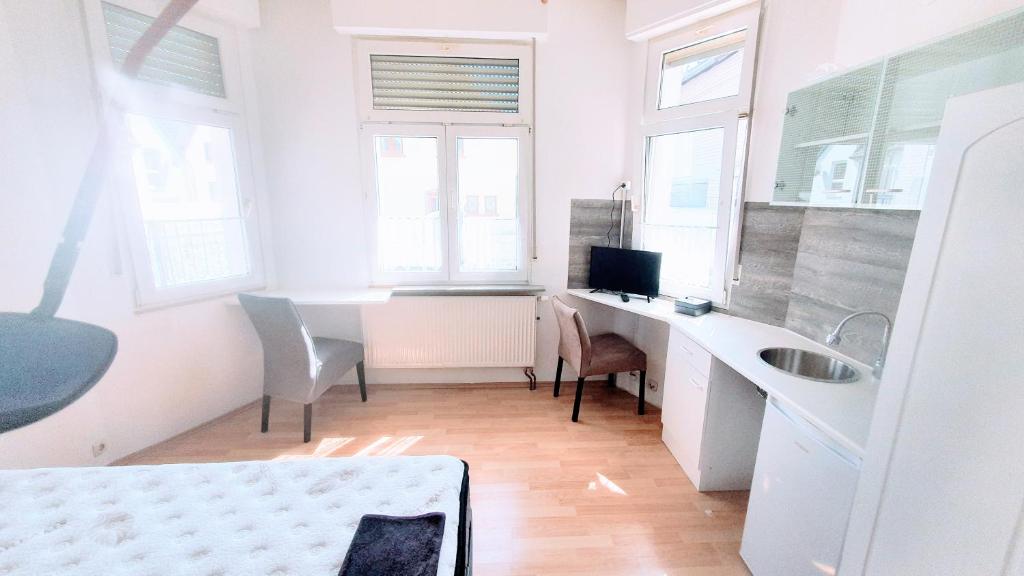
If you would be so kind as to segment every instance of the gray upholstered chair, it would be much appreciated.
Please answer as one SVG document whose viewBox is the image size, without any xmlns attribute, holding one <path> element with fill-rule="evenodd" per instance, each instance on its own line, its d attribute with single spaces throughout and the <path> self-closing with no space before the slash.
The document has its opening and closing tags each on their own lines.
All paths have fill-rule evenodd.
<svg viewBox="0 0 1024 576">
<path fill-rule="evenodd" d="M 639 371 L 640 377 L 639 385 L 638 414 L 643 415 L 645 411 L 646 361 L 645 353 L 617 334 L 603 334 L 591 337 L 579 312 L 567 305 L 556 296 L 551 298 L 560 333 L 558 359 L 553 396 L 559 396 L 563 363 L 567 360 L 578 376 L 572 421 L 577 423 L 582 399 L 585 378 L 594 375 L 607 375 L 610 383 L 614 382 L 616 373 Z"/>
<path fill-rule="evenodd" d="M 267 432 L 269 424 L 270 401 L 271 397 L 302 403 L 304 407 L 304 442 L 309 442 L 311 436 L 312 402 L 354 367 L 356 368 L 362 401 L 367 401 L 362 344 L 345 340 L 316 337 L 311 337 L 291 299 L 239 294 L 238 298 L 259 335 L 264 353 L 264 391 L 262 401 L 261 432 Z"/>
</svg>

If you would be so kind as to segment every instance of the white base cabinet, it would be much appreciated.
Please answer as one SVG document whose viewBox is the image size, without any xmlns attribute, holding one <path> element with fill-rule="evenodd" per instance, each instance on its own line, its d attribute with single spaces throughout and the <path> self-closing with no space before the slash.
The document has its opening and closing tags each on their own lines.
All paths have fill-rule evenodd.
<svg viewBox="0 0 1024 576">
<path fill-rule="evenodd" d="M 662 405 L 663 441 L 699 491 L 745 490 L 750 489 L 764 409 L 764 401 L 758 394 L 754 385 L 716 358 L 674 327 L 670 330 Z"/>
<path fill-rule="evenodd" d="M 770 400 L 767 407 L 742 540 L 740 553 L 754 576 L 820 576 L 836 573 L 858 479 L 860 461 L 806 421 Z"/>
</svg>

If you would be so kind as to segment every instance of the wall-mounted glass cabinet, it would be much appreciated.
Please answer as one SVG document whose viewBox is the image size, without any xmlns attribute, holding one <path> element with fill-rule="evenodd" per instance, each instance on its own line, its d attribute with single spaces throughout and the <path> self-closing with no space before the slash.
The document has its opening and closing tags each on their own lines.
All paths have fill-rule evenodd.
<svg viewBox="0 0 1024 576">
<path fill-rule="evenodd" d="M 949 98 L 991 88 L 1024 81 L 1024 10 L 1011 15 L 875 62 L 790 93 L 788 100 L 772 204 L 895 209 L 919 209 L 923 202 L 945 104 Z"/>
</svg>

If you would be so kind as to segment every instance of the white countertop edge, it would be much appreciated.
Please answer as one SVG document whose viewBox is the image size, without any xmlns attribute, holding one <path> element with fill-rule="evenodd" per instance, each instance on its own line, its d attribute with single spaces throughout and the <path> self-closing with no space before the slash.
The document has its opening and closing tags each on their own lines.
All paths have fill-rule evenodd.
<svg viewBox="0 0 1024 576">
<path fill-rule="evenodd" d="M 796 412 L 831 438 L 861 458 L 865 452 L 878 384 L 871 374 L 871 367 L 787 329 L 716 312 L 695 317 L 675 313 L 672 301 L 658 300 L 649 304 L 644 300 L 634 299 L 624 304 L 617 295 L 592 293 L 581 288 L 567 291 L 572 296 L 665 322 L 702 346 L 714 356 L 767 392 L 770 396 Z M 844 384 L 823 383 L 792 376 L 765 363 L 757 356 L 760 350 L 769 347 L 792 347 L 836 356 L 855 367 L 861 375 L 860 380 Z"/>
</svg>

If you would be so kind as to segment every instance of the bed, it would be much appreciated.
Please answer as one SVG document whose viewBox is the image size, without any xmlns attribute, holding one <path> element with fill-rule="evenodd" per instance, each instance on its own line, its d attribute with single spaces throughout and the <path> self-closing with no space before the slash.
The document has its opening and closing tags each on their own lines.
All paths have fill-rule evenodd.
<svg viewBox="0 0 1024 576">
<path fill-rule="evenodd" d="M 443 511 L 446 516 L 438 572 L 442 576 L 468 576 L 471 572 L 471 517 L 467 465 L 449 456 L 409 456 L 405 457 L 358 457 L 281 461 L 0 471 L 0 575 L 177 575 L 204 576 L 252 575 L 337 575 L 361 516 L 368 513 L 404 516 Z"/>
</svg>

